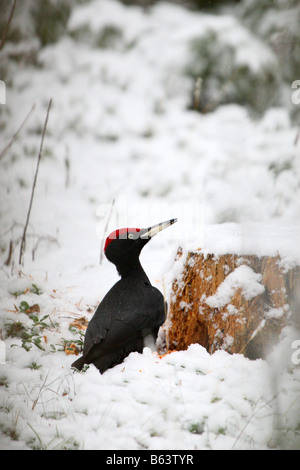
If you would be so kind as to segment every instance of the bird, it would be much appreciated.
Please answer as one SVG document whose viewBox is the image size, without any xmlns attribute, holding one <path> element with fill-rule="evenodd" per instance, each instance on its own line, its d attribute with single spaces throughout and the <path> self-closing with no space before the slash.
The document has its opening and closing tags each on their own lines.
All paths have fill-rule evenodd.
<svg viewBox="0 0 300 470">
<path fill-rule="evenodd" d="M 82 370 L 85 364 L 94 364 L 101 374 L 119 364 L 132 352 L 143 352 L 145 338 L 151 336 L 156 340 L 160 326 L 165 322 L 167 306 L 163 294 L 157 288 L 152 285 L 141 264 L 139 257 L 143 248 L 156 234 L 175 223 L 178 219 L 171 219 L 147 228 L 123 228 L 115 230 L 107 237 L 104 246 L 104 253 L 107 259 L 115 265 L 121 279 L 117 281 L 102 299 L 88 325 L 85 335 L 82 356 L 70 365 L 75 369 Z"/>
</svg>

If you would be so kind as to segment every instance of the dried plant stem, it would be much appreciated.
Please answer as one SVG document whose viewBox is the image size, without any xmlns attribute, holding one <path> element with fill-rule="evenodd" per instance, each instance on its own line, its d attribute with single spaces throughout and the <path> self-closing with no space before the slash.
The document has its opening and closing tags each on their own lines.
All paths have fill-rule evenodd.
<svg viewBox="0 0 300 470">
<path fill-rule="evenodd" d="M 32 206 L 34 194 L 37 178 L 39 166 L 40 161 L 42 153 L 44 138 L 46 130 L 49 114 L 52 102 L 51 98 L 48 105 L 46 117 L 42 133 L 40 148 L 38 156 L 36 169 L 33 183 L 30 201 L 25 224 L 22 237 L 20 249 L 19 260 L 19 264 L 21 265 L 23 261 L 23 256 L 25 248 L 26 238 L 26 233 L 29 221 Z"/>
<path fill-rule="evenodd" d="M 12 20 L 16 5 L 18 0 L 14 0 L 12 6 L 9 18 L 2 34 L 0 45 L 0 50 L 2 49 L 5 43 L 6 37 L 8 33 L 9 28 Z"/>
<path fill-rule="evenodd" d="M 200 77 L 198 77 L 195 83 L 194 92 L 194 96 L 193 109 L 197 111 L 199 110 L 200 102 L 202 87 L 203 79 Z"/>
<path fill-rule="evenodd" d="M 111 205 L 104 230 L 101 246 L 100 253 L 100 258 L 99 263 L 102 264 L 103 256 L 103 251 L 105 236 L 105 232 L 106 234 L 108 226 L 112 213 L 115 202 L 115 199 L 113 199 Z"/>
<path fill-rule="evenodd" d="M 19 133 L 25 124 L 28 119 L 35 108 L 36 105 L 34 104 L 24 119 L 20 126 L 15 133 L 8 144 L 6 146 L 1 152 L 0 155 L 0 160 L 6 154 L 9 149 L 13 144 L 17 138 Z"/>
<path fill-rule="evenodd" d="M 300 127 L 299 129 L 296 136 L 294 143 L 294 144 L 296 147 L 299 141 L 300 133 Z"/>
<path fill-rule="evenodd" d="M 7 259 L 4 264 L 8 267 L 11 261 L 13 250 L 13 244 L 12 240 L 10 240 L 9 247 L 9 251 Z"/>
</svg>

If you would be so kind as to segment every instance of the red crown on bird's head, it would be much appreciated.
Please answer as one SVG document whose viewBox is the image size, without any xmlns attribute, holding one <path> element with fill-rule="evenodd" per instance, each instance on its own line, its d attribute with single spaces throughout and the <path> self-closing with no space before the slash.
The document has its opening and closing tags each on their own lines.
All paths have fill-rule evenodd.
<svg viewBox="0 0 300 470">
<path fill-rule="evenodd" d="M 135 234 L 141 231 L 141 229 L 139 228 L 122 228 L 120 229 L 114 230 L 106 239 L 106 241 L 104 247 L 104 252 L 105 252 L 110 243 L 114 240 L 119 239 L 126 239 L 130 238 L 129 234 Z"/>
</svg>

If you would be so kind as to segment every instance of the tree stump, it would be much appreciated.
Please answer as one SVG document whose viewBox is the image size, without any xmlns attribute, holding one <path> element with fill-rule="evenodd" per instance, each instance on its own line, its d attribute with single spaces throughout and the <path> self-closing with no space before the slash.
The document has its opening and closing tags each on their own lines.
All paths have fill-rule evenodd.
<svg viewBox="0 0 300 470">
<path fill-rule="evenodd" d="M 222 349 L 232 353 L 241 353 L 251 359 L 264 358 L 274 344 L 278 341 L 281 330 L 287 325 L 288 305 L 291 301 L 297 280 L 300 276 L 300 266 L 288 270 L 283 267 L 279 257 L 260 257 L 253 255 L 240 256 L 233 254 L 226 254 L 216 257 L 212 254 L 206 255 L 200 251 L 187 252 L 180 277 L 173 281 L 170 306 L 168 316 L 164 328 L 166 336 L 166 345 L 168 350 L 183 350 L 193 343 L 199 343 L 211 353 L 218 349 Z M 182 251 L 179 247 L 176 258 L 177 262 L 182 262 Z"/>
</svg>

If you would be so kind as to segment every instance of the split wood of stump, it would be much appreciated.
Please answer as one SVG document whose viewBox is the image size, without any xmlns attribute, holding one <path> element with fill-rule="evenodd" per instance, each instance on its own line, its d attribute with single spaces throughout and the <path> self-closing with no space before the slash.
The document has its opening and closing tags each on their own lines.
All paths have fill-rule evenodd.
<svg viewBox="0 0 300 470">
<path fill-rule="evenodd" d="M 264 358 L 277 341 L 282 330 L 287 324 L 287 317 L 288 307 L 300 275 L 300 266 L 286 271 L 281 265 L 279 257 L 258 256 L 252 255 L 241 256 L 233 254 L 226 254 L 216 257 L 212 254 L 206 256 L 200 251 L 188 252 L 180 278 L 173 282 L 170 306 L 167 320 L 165 324 L 167 350 L 185 350 L 191 343 L 198 343 L 205 347 L 210 354 L 221 348 L 231 353 L 240 353 L 251 359 Z M 209 301 L 226 278 L 238 268 L 245 265 L 257 273 L 261 287 L 261 292 L 253 297 L 247 298 L 241 288 L 232 289 L 230 297 L 224 305 L 215 306 Z M 182 255 L 183 250 L 179 249 L 176 257 L 177 261 Z"/>
</svg>

